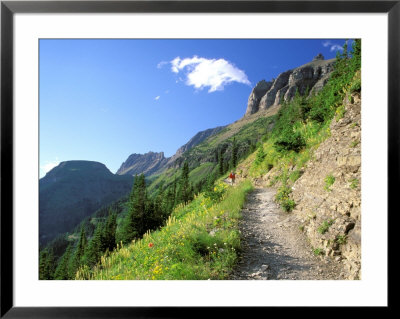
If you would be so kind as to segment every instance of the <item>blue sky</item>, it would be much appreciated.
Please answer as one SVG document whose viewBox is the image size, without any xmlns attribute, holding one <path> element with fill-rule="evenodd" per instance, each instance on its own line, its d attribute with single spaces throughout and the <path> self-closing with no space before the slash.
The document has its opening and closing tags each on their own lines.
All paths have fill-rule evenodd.
<svg viewBox="0 0 400 319">
<path fill-rule="evenodd" d="M 232 123 L 244 115 L 248 98 L 253 86 L 262 79 L 270 80 L 280 73 L 311 61 L 320 52 L 328 59 L 333 58 L 344 43 L 344 39 L 280 40 L 94 40 L 41 39 L 40 44 L 40 88 L 40 177 L 61 161 L 74 160 L 91 160 L 103 163 L 114 173 L 130 154 L 163 151 L 167 157 L 172 155 L 195 134 L 202 130 Z"/>
</svg>

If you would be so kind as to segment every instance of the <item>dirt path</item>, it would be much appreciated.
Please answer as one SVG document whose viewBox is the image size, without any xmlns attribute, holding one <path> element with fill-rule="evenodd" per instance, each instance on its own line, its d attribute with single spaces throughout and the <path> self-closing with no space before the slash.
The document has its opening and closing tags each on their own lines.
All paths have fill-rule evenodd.
<svg viewBox="0 0 400 319">
<path fill-rule="evenodd" d="M 235 280 L 249 280 L 253 279 L 266 280 L 294 279 L 299 280 L 321 280 L 344 279 L 339 266 L 328 257 L 315 256 L 306 241 L 305 237 L 298 228 L 298 224 L 292 214 L 283 212 L 274 201 L 275 190 L 267 188 L 257 188 L 249 195 L 247 203 L 242 211 L 243 217 L 240 226 L 243 250 L 240 255 L 239 262 L 230 279 Z"/>
</svg>

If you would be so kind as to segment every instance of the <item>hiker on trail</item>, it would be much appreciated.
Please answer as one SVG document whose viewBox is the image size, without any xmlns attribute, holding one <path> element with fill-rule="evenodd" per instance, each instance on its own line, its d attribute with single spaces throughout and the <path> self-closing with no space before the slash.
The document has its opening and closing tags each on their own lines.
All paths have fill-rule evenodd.
<svg viewBox="0 0 400 319">
<path fill-rule="evenodd" d="M 229 176 L 229 177 L 231 180 L 231 185 L 233 185 L 235 181 L 235 174 L 232 170 Z"/>
</svg>

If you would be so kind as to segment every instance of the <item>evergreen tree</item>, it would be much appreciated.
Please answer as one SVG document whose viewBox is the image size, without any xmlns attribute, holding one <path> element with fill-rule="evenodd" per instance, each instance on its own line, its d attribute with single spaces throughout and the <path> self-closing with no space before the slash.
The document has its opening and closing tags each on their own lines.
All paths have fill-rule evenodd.
<svg viewBox="0 0 400 319">
<path fill-rule="evenodd" d="M 72 253 L 72 246 L 70 243 L 67 248 L 65 252 L 60 259 L 58 263 L 58 265 L 55 272 L 54 279 L 59 280 L 66 280 L 70 279 L 69 274 L 69 269 L 70 260 Z"/>
<path fill-rule="evenodd" d="M 182 170 L 180 181 L 180 187 L 179 192 L 180 202 L 182 202 L 185 204 L 187 204 L 191 198 L 191 191 L 189 181 L 189 166 L 187 161 L 185 161 Z"/>
<path fill-rule="evenodd" d="M 116 219 L 117 221 L 117 216 L 115 212 L 111 209 L 109 211 L 109 215 L 106 221 L 103 233 L 104 249 L 106 250 L 113 251 L 116 246 L 116 232 L 117 224 Z"/>
<path fill-rule="evenodd" d="M 224 173 L 224 161 L 222 151 L 221 149 L 219 152 L 218 165 L 218 167 L 219 175 L 223 175 Z"/>
<path fill-rule="evenodd" d="M 172 185 L 168 188 L 163 206 L 163 209 L 165 218 L 169 216 L 171 213 L 176 203 L 176 179 L 175 179 Z"/>
<path fill-rule="evenodd" d="M 75 274 L 78 269 L 82 264 L 83 257 L 85 253 L 85 250 L 87 246 L 87 240 L 84 228 L 83 226 L 81 229 L 79 241 L 75 250 L 75 252 L 73 257 L 69 268 L 69 274 L 71 279 L 75 278 Z"/>
<path fill-rule="evenodd" d="M 55 263 L 53 251 L 46 248 L 40 252 L 39 259 L 39 279 L 42 280 L 49 280 L 53 279 L 54 273 L 54 265 Z"/>
<path fill-rule="evenodd" d="M 132 205 L 133 218 L 136 230 L 141 237 L 147 230 L 146 210 L 147 198 L 147 194 L 146 187 L 145 178 L 143 174 L 141 174 L 138 179 L 137 187 L 135 191 L 133 200 Z"/>
<path fill-rule="evenodd" d="M 96 227 L 92 238 L 89 243 L 88 247 L 85 252 L 84 259 L 83 257 L 84 263 L 90 267 L 93 267 L 99 260 L 103 253 L 105 249 L 103 234 L 105 228 L 103 223 L 99 222 Z"/>
<path fill-rule="evenodd" d="M 232 150 L 231 163 L 231 167 L 232 169 L 236 168 L 237 164 L 238 148 L 238 147 L 235 136 L 232 143 Z"/>
<path fill-rule="evenodd" d="M 124 243 L 130 243 L 133 239 L 138 238 L 144 234 L 147 230 L 146 209 L 146 205 L 148 202 L 146 189 L 145 178 L 143 174 L 138 177 L 136 176 L 128 204 L 128 214 L 125 218 L 123 228 L 120 235 L 121 239 Z"/>
</svg>

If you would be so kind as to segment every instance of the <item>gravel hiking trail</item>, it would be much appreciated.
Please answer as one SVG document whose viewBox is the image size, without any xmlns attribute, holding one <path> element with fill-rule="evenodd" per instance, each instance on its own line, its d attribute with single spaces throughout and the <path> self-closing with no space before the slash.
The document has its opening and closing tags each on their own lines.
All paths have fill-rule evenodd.
<svg viewBox="0 0 400 319">
<path fill-rule="evenodd" d="M 242 211 L 242 218 L 240 222 L 240 226 L 242 245 L 242 250 L 239 255 L 239 262 L 229 279 L 234 280 L 331 280 L 344 279 L 340 266 L 329 257 L 321 256 L 315 256 L 304 235 L 300 230 L 293 214 L 282 211 L 274 201 L 275 190 L 271 188 L 257 188 L 248 195 L 247 201 Z"/>
</svg>

